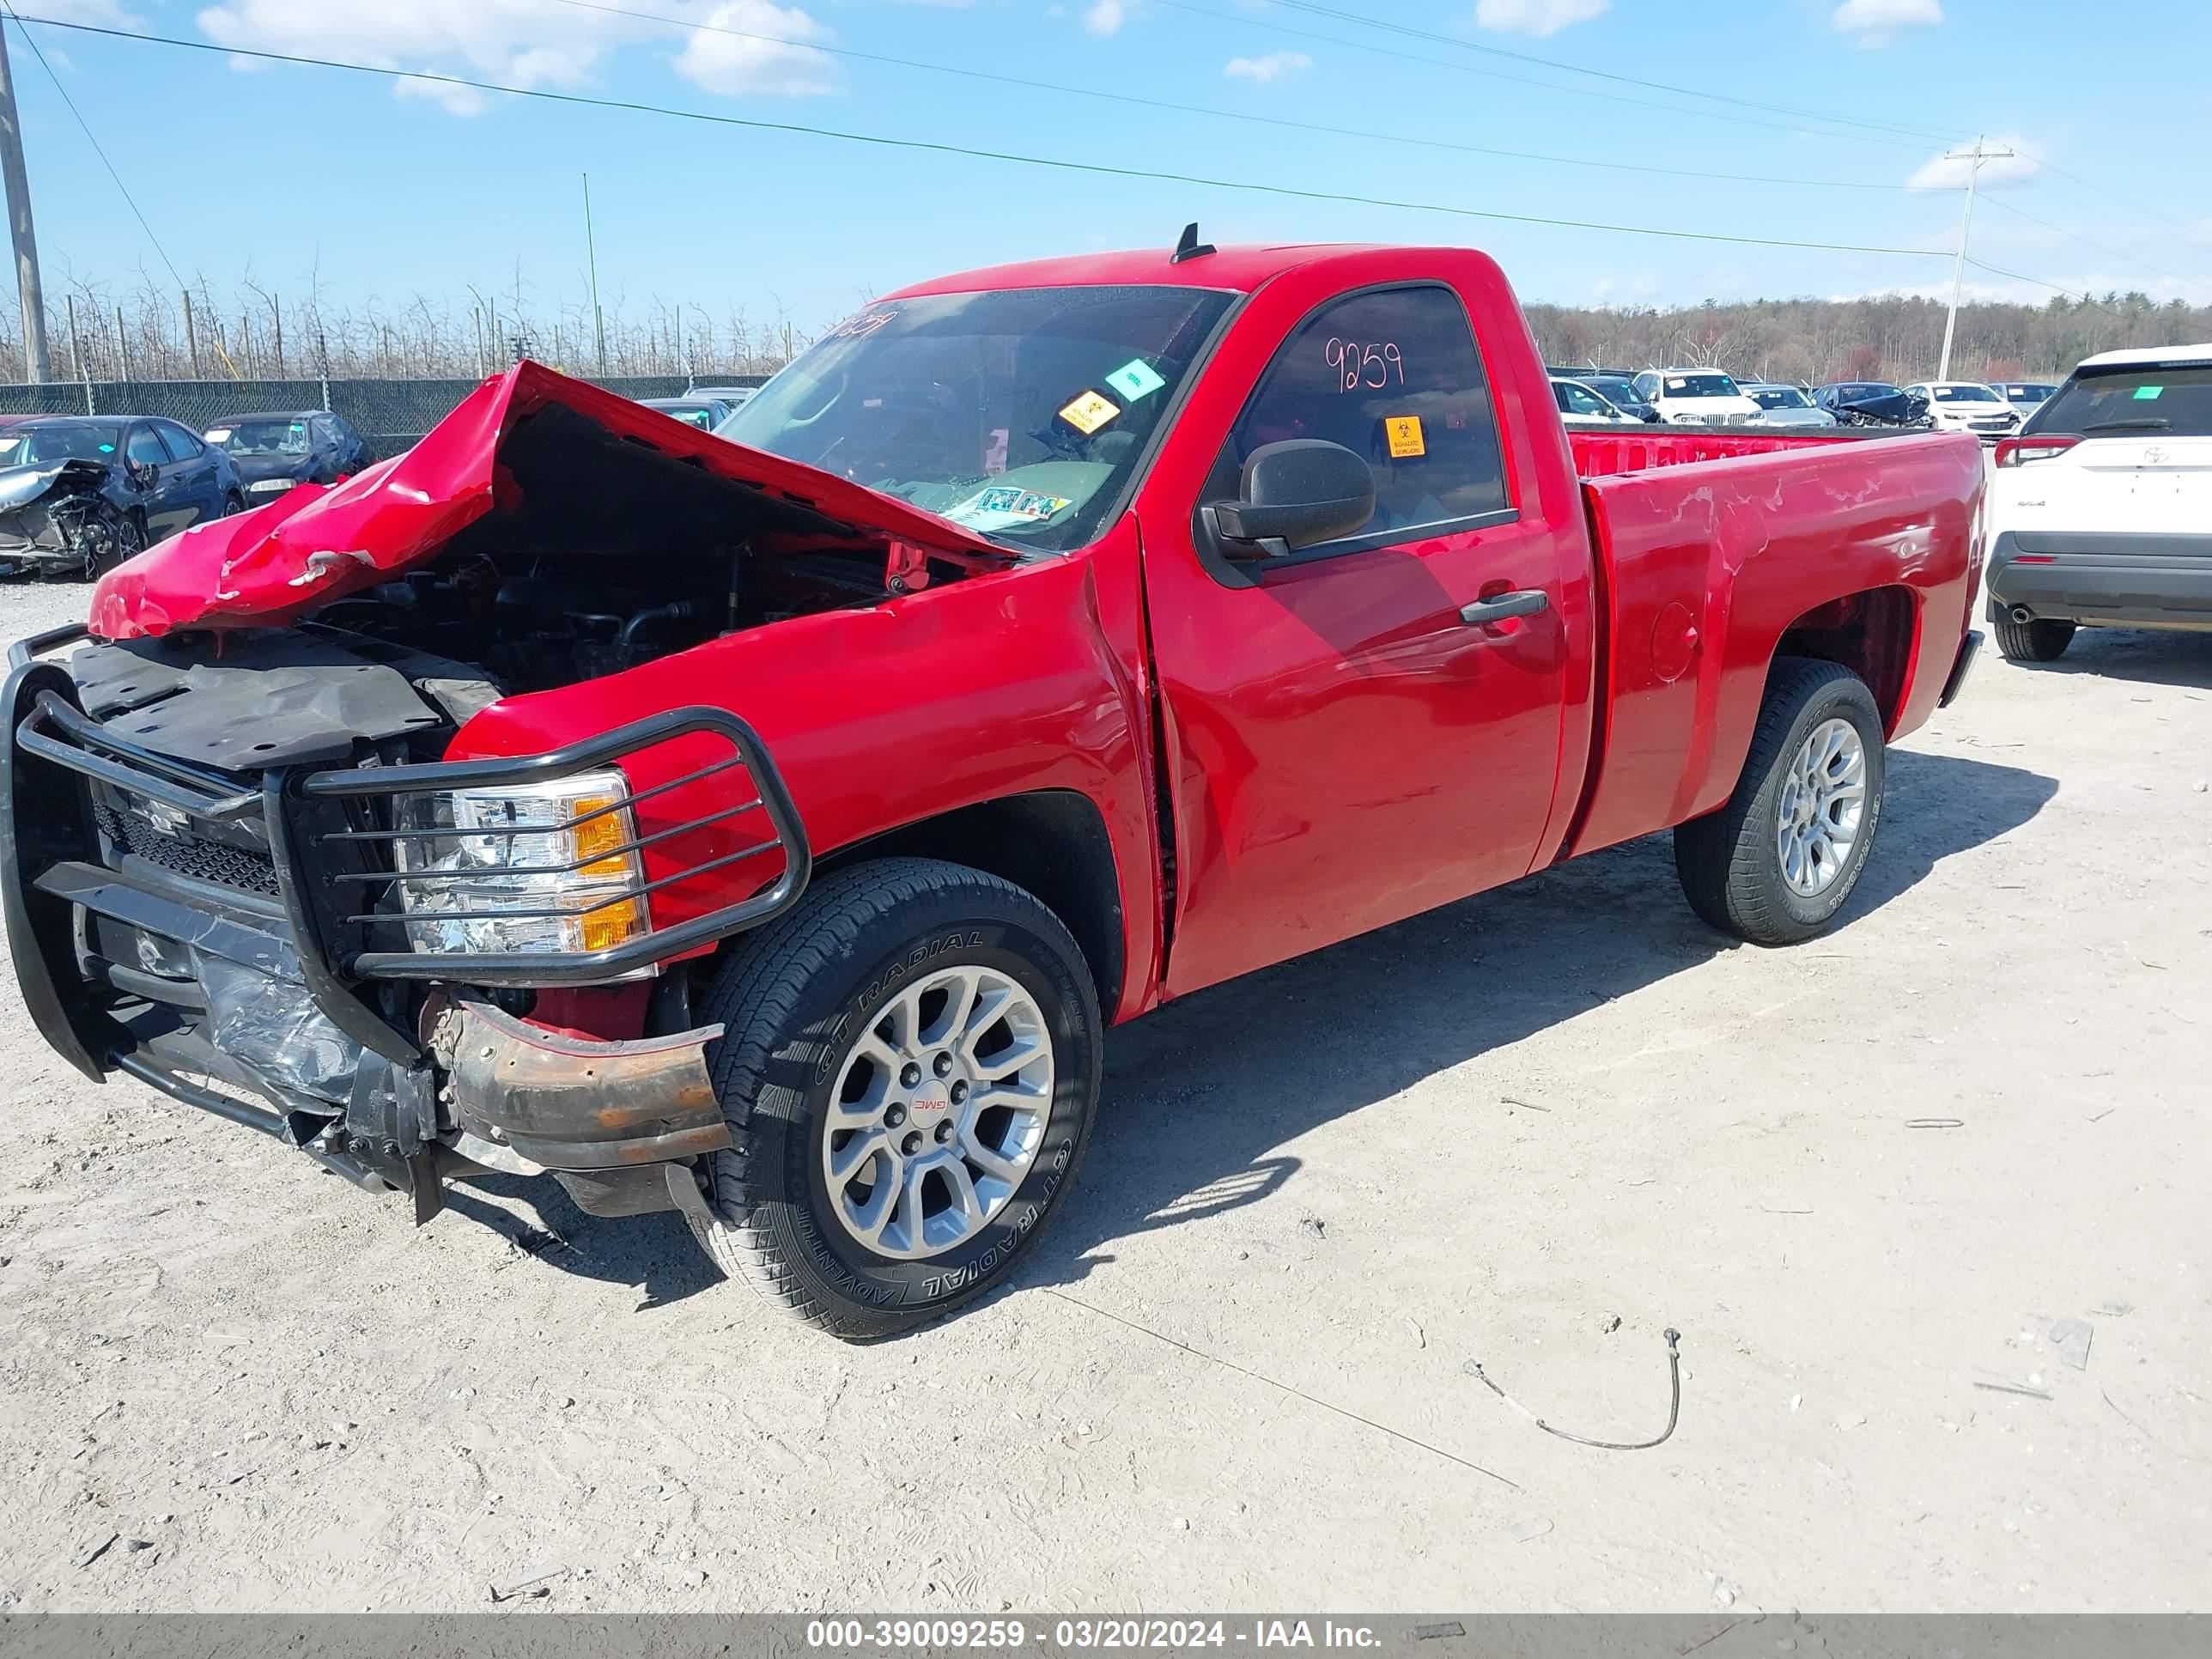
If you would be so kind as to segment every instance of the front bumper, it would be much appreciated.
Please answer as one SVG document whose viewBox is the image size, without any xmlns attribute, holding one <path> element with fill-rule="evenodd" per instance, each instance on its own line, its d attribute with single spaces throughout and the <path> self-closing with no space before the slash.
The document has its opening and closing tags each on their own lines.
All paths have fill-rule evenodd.
<svg viewBox="0 0 2212 1659">
<path fill-rule="evenodd" d="M 1990 617 L 1994 623 L 2023 608 L 2031 618 L 2187 629 L 2212 629 L 2212 534 L 2006 532 L 1996 537 L 1986 577 Z"/>
<path fill-rule="evenodd" d="M 0 909 L 26 1007 L 47 1042 L 94 1081 L 120 1070 L 185 1102 L 282 1139 L 365 1186 L 413 1192 L 419 1217 L 436 1211 L 441 1173 L 467 1163 L 578 1172 L 602 1202 L 641 1208 L 605 1172 L 638 1171 L 729 1145 L 704 1059 L 719 1026 L 624 1042 L 559 1035 L 500 1011 L 482 988 L 597 983 L 678 956 L 782 914 L 803 892 L 811 869 L 805 829 L 774 765 L 749 726 L 721 710 L 673 710 L 562 750 L 515 760 L 270 771 L 256 783 L 198 768 L 115 736 L 81 711 L 69 672 L 36 653 L 82 633 L 65 629 L 17 646 L 0 704 Z M 757 850 L 781 849 L 783 872 L 758 892 L 593 956 L 462 956 L 392 950 L 390 799 L 397 793 L 585 772 L 672 738 L 702 732 L 726 740 L 732 757 L 677 781 L 696 790 L 749 779 L 753 799 L 716 806 L 696 823 L 760 812 L 772 831 Z M 167 835 L 117 811 L 124 801 L 149 804 Z M 698 876 L 703 866 L 654 878 L 647 890 Z"/>
</svg>

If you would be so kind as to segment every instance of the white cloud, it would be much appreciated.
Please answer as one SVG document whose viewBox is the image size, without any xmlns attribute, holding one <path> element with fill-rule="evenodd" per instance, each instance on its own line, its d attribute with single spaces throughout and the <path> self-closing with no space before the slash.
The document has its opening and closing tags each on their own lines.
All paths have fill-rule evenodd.
<svg viewBox="0 0 2212 1659">
<path fill-rule="evenodd" d="M 777 7 L 769 0 L 724 0 L 703 20 L 709 30 L 694 32 L 674 64 L 678 73 L 706 90 L 728 95 L 755 94 L 797 96 L 826 94 L 837 90 L 834 60 L 804 42 L 823 39 L 827 32 L 801 9 Z"/>
<path fill-rule="evenodd" d="M 1856 35 L 1861 46 L 1873 48 L 1888 44 L 1899 29 L 1940 25 L 1942 21 L 1941 0 L 1844 0 L 1832 16 L 1832 26 L 1838 31 Z"/>
<path fill-rule="evenodd" d="M 804 94 L 832 89 L 830 59 L 804 44 L 823 33 L 806 11 L 763 0 L 659 0 L 658 19 L 544 0 L 357 0 L 345 6 L 320 0 L 222 0 L 198 12 L 198 27 L 210 40 L 229 48 L 336 58 L 421 75 L 443 73 L 489 80 L 524 88 L 574 89 L 588 83 L 611 52 L 641 42 L 674 48 L 674 67 L 696 84 L 716 92 Z M 478 114 L 493 102 L 480 93 L 425 79 L 396 81 L 395 95 L 430 100 L 457 115 Z M 70 0 L 78 8 L 112 3 L 114 0 Z"/>
<path fill-rule="evenodd" d="M 2030 152 L 2035 149 L 2014 134 L 1991 135 L 1981 143 L 1984 152 L 2009 150 L 2014 153 L 1982 161 L 1976 188 L 1982 190 L 2030 179 L 2043 171 L 2043 162 Z M 1906 180 L 1907 188 L 1917 190 L 1942 190 L 1964 188 L 1972 165 L 1972 145 L 1961 145 L 1929 157 Z"/>
<path fill-rule="evenodd" d="M 1231 59 L 1224 65 L 1224 74 L 1228 77 L 1246 79 L 1262 84 L 1273 82 L 1286 75 L 1294 75 L 1311 67 L 1312 59 L 1303 52 L 1285 51 L 1269 53 L 1255 58 L 1237 57 Z"/>
<path fill-rule="evenodd" d="M 1085 30 L 1095 35 L 1105 37 L 1115 34 L 1127 20 L 1128 8 L 1126 0 L 1096 0 L 1082 13 L 1082 23 Z"/>
<path fill-rule="evenodd" d="M 1475 20 L 1478 27 L 1488 30 L 1547 37 L 1567 27 L 1595 19 L 1607 10 L 1610 0 L 1477 0 Z"/>
</svg>

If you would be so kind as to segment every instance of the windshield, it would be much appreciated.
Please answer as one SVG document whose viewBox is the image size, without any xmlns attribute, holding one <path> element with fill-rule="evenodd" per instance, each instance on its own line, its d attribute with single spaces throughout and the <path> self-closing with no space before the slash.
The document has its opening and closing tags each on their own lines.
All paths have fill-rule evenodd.
<svg viewBox="0 0 2212 1659">
<path fill-rule="evenodd" d="M 1734 381 L 1726 374 L 1713 373 L 1683 375 L 1668 375 L 1664 378 L 1664 393 L 1669 398 L 1734 397 L 1741 395 Z"/>
<path fill-rule="evenodd" d="M 2172 368 L 2145 367 L 2083 374 L 2068 383 L 2033 413 L 2022 430 L 2026 433 L 2099 436 L 2155 434 L 2197 437 L 2212 436 L 2212 366 Z"/>
<path fill-rule="evenodd" d="M 245 420 L 207 429 L 205 440 L 234 455 L 305 455 L 310 448 L 307 422 L 280 417 Z"/>
<path fill-rule="evenodd" d="M 1803 393 L 1795 388 L 1784 386 L 1768 386 L 1752 391 L 1747 393 L 1763 410 L 1791 409 L 1804 409 L 1811 406 Z"/>
<path fill-rule="evenodd" d="M 1616 404 L 1642 401 L 1628 379 L 1610 377 L 1594 378 L 1585 377 L 1583 383 Z"/>
<path fill-rule="evenodd" d="M 1929 388 L 1929 394 L 1935 401 L 1941 403 L 1994 403 L 2001 401 L 1990 388 L 1978 385 L 1939 385 Z"/>
<path fill-rule="evenodd" d="M 1999 389 L 2009 401 L 2026 403 L 2039 402 L 2050 398 L 2057 388 L 2053 385 L 2039 383 L 2011 383 Z"/>
<path fill-rule="evenodd" d="M 1098 286 L 993 291 L 884 301 L 857 313 L 793 362 L 717 428 L 720 436 L 830 471 L 900 498 L 978 533 L 1023 547 L 1065 551 L 1092 540 L 1232 296 L 1214 291 L 1159 286 Z"/>
<path fill-rule="evenodd" d="M 50 464 L 70 459 L 111 459 L 119 441 L 118 428 L 110 425 L 86 423 L 35 427 L 7 434 L 0 445 L 0 466 Z"/>
</svg>

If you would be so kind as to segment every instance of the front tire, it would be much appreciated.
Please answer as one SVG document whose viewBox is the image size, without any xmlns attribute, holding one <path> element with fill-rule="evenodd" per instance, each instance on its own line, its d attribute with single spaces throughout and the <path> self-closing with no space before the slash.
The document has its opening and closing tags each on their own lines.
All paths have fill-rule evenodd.
<svg viewBox="0 0 2212 1659">
<path fill-rule="evenodd" d="M 2064 653 L 2076 633 L 2077 624 L 2069 620 L 2037 618 L 2022 624 L 2007 617 L 2001 617 L 1995 623 L 1995 632 L 2001 655 L 2008 661 L 2018 663 L 2053 661 Z"/>
<path fill-rule="evenodd" d="M 1806 659 L 1781 659 L 1775 663 L 1744 768 L 1729 800 L 1717 811 L 1676 826 L 1674 840 L 1678 879 L 1693 910 L 1711 926 L 1754 944 L 1771 946 L 1802 941 L 1825 930 L 1857 884 L 1879 825 L 1884 781 L 1884 729 L 1871 693 L 1858 678 L 1840 665 Z"/>
<path fill-rule="evenodd" d="M 1000 1282 L 1072 1182 L 1096 1113 L 1103 1042 L 1097 994 L 1081 953 L 1060 921 L 1031 894 L 999 878 L 938 860 L 894 859 L 854 866 L 819 882 L 794 910 L 734 955 L 713 981 L 704 1015 L 726 1029 L 708 1062 L 736 1145 L 714 1160 L 715 1224 L 702 1240 L 725 1271 L 806 1322 L 849 1340 L 887 1336 L 940 1316 Z"/>
</svg>

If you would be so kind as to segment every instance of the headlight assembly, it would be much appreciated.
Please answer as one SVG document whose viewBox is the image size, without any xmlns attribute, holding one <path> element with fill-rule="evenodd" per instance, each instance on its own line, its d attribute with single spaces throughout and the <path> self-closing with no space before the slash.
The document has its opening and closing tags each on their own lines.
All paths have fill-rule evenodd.
<svg viewBox="0 0 2212 1659">
<path fill-rule="evenodd" d="M 395 805 L 395 858 L 408 942 L 417 951 L 592 953 L 625 944 L 651 928 L 624 775 L 611 768 L 545 782 L 399 796 Z"/>
</svg>

